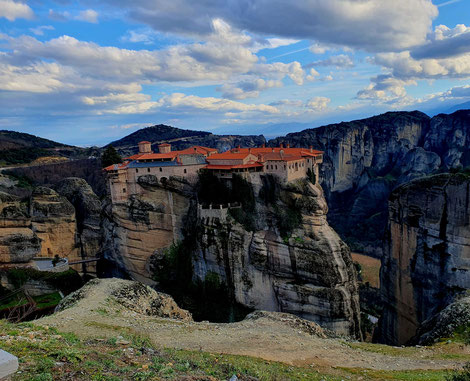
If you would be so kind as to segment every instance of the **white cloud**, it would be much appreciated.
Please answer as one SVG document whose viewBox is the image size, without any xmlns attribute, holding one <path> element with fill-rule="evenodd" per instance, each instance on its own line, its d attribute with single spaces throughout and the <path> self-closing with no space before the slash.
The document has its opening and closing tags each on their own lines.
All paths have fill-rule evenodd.
<svg viewBox="0 0 470 381">
<path fill-rule="evenodd" d="M 261 35 L 285 38 L 314 40 L 322 44 L 332 44 L 374 51 L 397 51 L 421 44 L 425 41 L 433 20 L 438 14 L 437 7 L 433 5 L 431 0 L 400 0 L 388 1 L 366 0 L 314 0 L 298 2 L 293 6 L 291 2 L 283 0 L 241 0 L 225 2 L 208 1 L 172 0 L 171 4 L 166 0 L 108 0 L 109 4 L 126 9 L 130 17 L 140 22 L 146 23 L 156 30 L 187 35 L 207 35 L 212 33 L 211 20 L 219 18 L 241 30 L 245 30 Z"/>
<path fill-rule="evenodd" d="M 131 30 L 127 31 L 125 35 L 121 37 L 121 41 L 125 42 L 138 43 L 142 43 L 146 45 L 150 45 L 154 43 L 157 37 L 157 33 L 151 29 L 145 28 L 135 30 Z"/>
<path fill-rule="evenodd" d="M 87 10 L 80 11 L 78 15 L 75 18 L 76 20 L 91 23 L 98 23 L 98 12 L 95 12 L 97 11 L 91 9 L 87 9 Z"/>
<path fill-rule="evenodd" d="M 52 26 L 50 25 L 46 25 L 44 26 L 39 26 L 35 28 L 30 28 L 29 30 L 34 34 L 38 36 L 42 36 L 44 35 L 44 31 L 48 30 L 52 30 L 56 29 Z"/>
<path fill-rule="evenodd" d="M 276 87 L 282 87 L 282 82 L 278 80 L 265 80 L 261 78 L 249 80 L 244 81 L 234 84 L 225 84 L 216 90 L 223 92 L 222 93 L 223 98 L 236 99 L 240 100 L 248 98 L 258 97 L 261 91 Z"/>
<path fill-rule="evenodd" d="M 356 98 L 363 100 L 370 100 L 382 102 L 388 102 L 402 100 L 408 97 L 404 86 L 417 85 L 416 81 L 412 80 L 408 80 L 406 81 L 398 79 L 388 75 L 379 75 L 371 79 L 373 82 L 364 89 L 358 92 Z"/>
<path fill-rule="evenodd" d="M 311 68 L 309 74 L 306 78 L 309 81 L 313 81 L 318 77 L 321 75 L 313 68 Z"/>
<path fill-rule="evenodd" d="M 315 97 L 311 99 L 309 99 L 306 103 L 306 107 L 310 110 L 317 112 L 325 111 L 328 107 L 328 106 L 331 101 L 331 99 L 324 97 L 318 96 L 320 97 Z"/>
<path fill-rule="evenodd" d="M 10 21 L 13 21 L 19 18 L 26 19 L 31 19 L 34 17 L 34 13 L 30 7 L 26 4 L 22 2 L 16 2 L 12 0 L 0 0 L 0 18 L 4 17 L 5 18 Z"/>
<path fill-rule="evenodd" d="M 326 59 L 318 61 L 312 62 L 312 63 L 305 66 L 306 68 L 318 66 L 333 66 L 339 69 L 340 68 L 349 68 L 354 67 L 354 62 L 351 56 L 342 54 L 334 56 L 331 56 Z"/>
</svg>

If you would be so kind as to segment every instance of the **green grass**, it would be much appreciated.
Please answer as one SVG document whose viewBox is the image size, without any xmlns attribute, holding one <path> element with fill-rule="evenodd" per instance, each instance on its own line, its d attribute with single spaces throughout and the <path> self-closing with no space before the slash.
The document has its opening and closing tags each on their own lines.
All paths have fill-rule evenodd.
<svg viewBox="0 0 470 381">
<path fill-rule="evenodd" d="M 296 366 L 246 356 L 209 353 L 205 352 L 174 349 L 164 349 L 153 346 L 147 338 L 124 331 L 115 331 L 116 337 L 107 340 L 101 339 L 83 340 L 73 334 L 58 332 L 55 328 L 39 327 L 28 323 L 12 324 L 0 320 L 0 346 L 5 350 L 17 356 L 20 361 L 20 372 L 13 375 L 13 381 L 38 380 L 156 380 L 178 380 L 188 376 L 201 380 L 227 380 L 234 374 L 242 381 L 278 381 L 291 380 L 295 381 L 336 380 L 442 380 L 451 373 L 447 371 L 376 371 L 360 369 Z M 129 341 L 128 345 L 119 344 L 118 335 Z"/>
</svg>

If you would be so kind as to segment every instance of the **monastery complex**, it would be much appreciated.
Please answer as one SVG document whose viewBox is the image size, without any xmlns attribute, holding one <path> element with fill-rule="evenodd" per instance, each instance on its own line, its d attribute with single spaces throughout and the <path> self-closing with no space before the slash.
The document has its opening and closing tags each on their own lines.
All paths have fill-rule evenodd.
<svg viewBox="0 0 470 381">
<path fill-rule="evenodd" d="M 151 143 L 147 141 L 139 142 L 139 153 L 127 158 L 120 164 L 115 164 L 105 168 L 108 175 L 108 181 L 113 202 L 126 201 L 130 195 L 141 193 L 141 188 L 137 181 L 139 177 L 145 175 L 153 175 L 162 182 L 171 177 L 182 177 L 191 182 L 196 182 L 199 171 L 209 171 L 219 178 L 230 180 L 234 174 L 246 177 L 256 174 L 271 174 L 277 176 L 281 182 L 288 182 L 307 177 L 309 168 L 315 175 L 315 179 L 318 179 L 318 166 L 323 160 L 323 152 L 309 148 L 292 148 L 288 145 L 277 147 L 244 148 L 238 147 L 222 153 L 213 148 L 194 146 L 180 151 L 172 151 L 170 144 L 165 143 L 158 145 L 159 153 L 154 153 L 151 148 Z"/>
</svg>

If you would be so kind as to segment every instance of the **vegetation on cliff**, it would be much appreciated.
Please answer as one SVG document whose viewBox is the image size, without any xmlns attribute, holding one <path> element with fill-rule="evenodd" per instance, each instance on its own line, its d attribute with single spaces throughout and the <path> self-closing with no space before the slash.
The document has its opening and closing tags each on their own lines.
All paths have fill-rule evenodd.
<svg viewBox="0 0 470 381">
<path fill-rule="evenodd" d="M 112 145 L 108 145 L 105 149 L 102 154 L 101 159 L 101 163 L 103 168 L 107 167 L 114 164 L 118 164 L 122 162 L 122 158 L 121 157 L 116 150 Z"/>
</svg>

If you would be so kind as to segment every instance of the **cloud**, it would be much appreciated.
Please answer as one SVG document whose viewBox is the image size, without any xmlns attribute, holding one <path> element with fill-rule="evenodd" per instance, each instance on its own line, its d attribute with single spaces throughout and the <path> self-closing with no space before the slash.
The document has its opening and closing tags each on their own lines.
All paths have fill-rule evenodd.
<svg viewBox="0 0 470 381">
<path fill-rule="evenodd" d="M 325 111 L 328 107 L 328 106 L 331 101 L 331 99 L 324 97 L 319 96 L 309 99 L 306 103 L 306 107 L 310 110 L 317 112 Z"/>
<path fill-rule="evenodd" d="M 274 87 L 282 87 L 282 82 L 278 80 L 265 80 L 261 78 L 256 78 L 258 79 L 244 81 L 234 84 L 225 84 L 216 90 L 223 92 L 222 93 L 222 97 L 225 98 L 241 100 L 242 99 L 258 97 L 260 92 Z"/>
<path fill-rule="evenodd" d="M 5 18 L 10 21 L 13 21 L 19 18 L 26 19 L 31 19 L 34 17 L 34 13 L 28 5 L 21 2 L 16 2 L 12 0 L 0 0 L 0 18 Z"/>
<path fill-rule="evenodd" d="M 137 30 L 131 30 L 127 31 L 125 35 L 121 37 L 121 41 L 125 42 L 138 43 L 142 43 L 146 45 L 150 45 L 154 43 L 157 37 L 157 33 L 154 30 L 146 28 L 142 28 Z"/>
<path fill-rule="evenodd" d="M 74 20 L 91 23 L 98 23 L 98 18 L 99 14 L 95 10 L 89 9 L 81 11 L 74 16 L 70 12 L 66 11 L 56 11 L 50 8 L 48 15 L 50 19 L 61 22 L 65 22 L 69 20 Z"/>
<path fill-rule="evenodd" d="M 379 75 L 371 79 L 372 83 L 364 89 L 358 92 L 356 98 L 362 100 L 371 100 L 383 102 L 388 102 L 400 99 L 402 100 L 407 97 L 405 86 L 418 84 L 413 80 L 408 80 L 406 81 L 395 78 L 389 75 Z"/>
<path fill-rule="evenodd" d="M 321 75 L 313 68 L 311 68 L 309 74 L 306 78 L 308 81 L 313 81 L 317 78 L 315 77 L 318 77 Z"/>
<path fill-rule="evenodd" d="M 298 2 L 294 5 L 284 0 L 243 0 L 223 2 L 207 1 L 173 0 L 170 5 L 167 0 L 107 0 L 109 4 L 124 8 L 133 19 L 148 25 L 159 31 L 190 35 L 207 35 L 211 33 L 211 20 L 219 18 L 239 29 L 266 36 L 277 36 L 282 38 L 315 40 L 320 43 L 342 45 L 370 51 L 397 51 L 421 44 L 425 41 L 433 20 L 438 14 L 437 7 L 433 5 L 431 0 L 400 0 L 388 1 L 366 0 L 315 0 Z"/>
<path fill-rule="evenodd" d="M 414 59 L 427 59 L 431 58 L 438 59 L 446 58 L 461 55 L 470 52 L 470 28 L 462 24 L 458 24 L 455 28 L 451 29 L 443 25 L 436 27 L 433 40 L 411 51 L 410 55 Z"/>
<path fill-rule="evenodd" d="M 49 30 L 54 30 L 56 29 L 52 26 L 50 25 L 46 25 L 44 26 L 39 26 L 35 28 L 30 28 L 29 30 L 34 34 L 38 36 L 42 36 L 44 35 L 44 31 Z"/>
<path fill-rule="evenodd" d="M 347 68 L 354 67 L 354 62 L 353 60 L 350 56 L 342 54 L 341 55 L 331 56 L 329 58 L 322 60 L 313 62 L 305 66 L 305 68 L 308 68 L 318 66 L 333 66 L 337 68 Z"/>
<path fill-rule="evenodd" d="M 48 15 L 51 20 L 57 21 L 64 22 L 70 19 L 71 18 L 71 14 L 67 11 L 57 12 L 59 11 L 54 11 L 53 9 L 49 9 Z"/>
<path fill-rule="evenodd" d="M 76 20 L 91 23 L 98 23 L 98 14 L 95 10 L 89 9 L 81 11 L 80 11 L 78 15 L 75 18 Z"/>
</svg>

